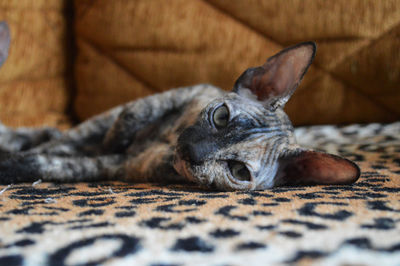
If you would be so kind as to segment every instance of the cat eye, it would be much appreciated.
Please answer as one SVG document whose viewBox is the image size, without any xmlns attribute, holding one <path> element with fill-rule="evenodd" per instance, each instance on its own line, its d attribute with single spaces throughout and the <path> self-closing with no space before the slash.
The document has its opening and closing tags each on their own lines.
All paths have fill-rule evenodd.
<svg viewBox="0 0 400 266">
<path fill-rule="evenodd" d="M 220 128 L 225 127 L 227 126 L 229 119 L 229 112 L 228 108 L 224 105 L 219 106 L 214 112 L 213 117 L 213 123 L 214 123 L 216 127 Z"/>
<path fill-rule="evenodd" d="M 235 161 L 232 161 L 228 162 L 228 165 L 231 173 L 234 178 L 241 181 L 251 181 L 251 176 L 249 171 L 245 165 L 245 164 Z"/>
</svg>

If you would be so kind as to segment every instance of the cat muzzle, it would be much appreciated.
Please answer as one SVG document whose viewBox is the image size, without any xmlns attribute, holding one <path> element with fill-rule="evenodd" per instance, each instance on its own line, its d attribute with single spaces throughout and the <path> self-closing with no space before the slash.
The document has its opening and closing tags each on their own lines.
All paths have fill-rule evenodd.
<svg viewBox="0 0 400 266">
<path fill-rule="evenodd" d="M 177 151 L 180 157 L 184 160 L 190 163 L 195 165 L 199 165 L 203 163 L 210 155 L 216 151 L 218 147 L 212 142 L 208 136 L 208 132 L 206 132 L 200 127 L 193 126 L 188 128 L 184 131 L 182 133 L 178 139 L 177 147 Z"/>
<path fill-rule="evenodd" d="M 175 170 L 176 170 L 178 174 L 184 177 L 188 180 L 193 182 L 197 182 L 197 180 L 191 172 L 188 166 L 186 165 L 189 163 L 184 160 L 178 155 L 174 157 L 174 162 L 173 166 Z"/>
</svg>

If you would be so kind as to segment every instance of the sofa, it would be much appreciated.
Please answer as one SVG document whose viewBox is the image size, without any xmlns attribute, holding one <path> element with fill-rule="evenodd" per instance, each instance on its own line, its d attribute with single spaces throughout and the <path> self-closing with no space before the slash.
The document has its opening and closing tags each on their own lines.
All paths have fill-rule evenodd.
<svg viewBox="0 0 400 266">
<path fill-rule="evenodd" d="M 0 70 L 0 121 L 9 127 L 33 127 L 50 126 L 65 130 L 84 120 L 122 103 L 173 88 L 208 82 L 229 91 L 237 77 L 247 68 L 263 64 L 267 58 L 283 48 L 299 42 L 312 40 L 317 43 L 318 51 L 314 62 L 302 83 L 286 106 L 286 111 L 297 128 L 295 137 L 305 146 L 342 155 L 357 162 L 363 172 L 358 182 L 349 186 L 285 187 L 253 192 L 224 192 L 204 190 L 192 184 L 132 184 L 120 182 L 61 184 L 40 182 L 0 186 L 0 265 L 128 264 L 147 265 L 206 265 L 331 264 L 394 265 L 400 261 L 400 207 L 398 196 L 400 189 L 400 122 L 400 64 L 400 0 L 348 0 L 327 1 L 321 0 L 173 0 L 169 1 L 155 0 L 0 0 L 0 20 L 6 20 L 10 26 L 12 39 L 9 57 Z"/>
</svg>

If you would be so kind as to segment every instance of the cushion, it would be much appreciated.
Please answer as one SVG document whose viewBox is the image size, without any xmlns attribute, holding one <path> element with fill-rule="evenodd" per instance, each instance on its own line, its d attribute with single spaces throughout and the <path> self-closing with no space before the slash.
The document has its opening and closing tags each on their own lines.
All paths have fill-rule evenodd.
<svg viewBox="0 0 400 266">
<path fill-rule="evenodd" d="M 295 124 L 368 122 L 375 121 L 393 121 L 400 118 L 400 53 L 398 48 L 400 44 L 400 2 L 395 0 L 381 1 L 370 0 L 306 1 L 295 0 L 285 1 L 242 0 L 234 1 L 212 0 L 137 1 L 75 0 L 76 20 L 75 26 L 78 54 L 76 65 L 77 93 L 75 101 L 75 111 L 80 119 L 85 119 L 115 105 L 167 89 L 199 83 L 211 83 L 230 91 L 236 79 L 246 68 L 263 64 L 267 58 L 285 47 L 299 42 L 312 40 L 317 42 L 318 50 L 316 59 L 300 87 L 286 107 Z"/>
<path fill-rule="evenodd" d="M 65 113 L 69 99 L 66 76 L 67 71 L 66 56 L 66 22 L 65 17 L 66 1 L 26 0 L 0 0 L 0 18 L 8 22 L 11 32 L 11 42 L 9 56 L 5 63 L 0 70 L 0 121 L 11 126 L 36 126 L 44 124 L 50 126 L 61 126 L 68 121 Z"/>
</svg>

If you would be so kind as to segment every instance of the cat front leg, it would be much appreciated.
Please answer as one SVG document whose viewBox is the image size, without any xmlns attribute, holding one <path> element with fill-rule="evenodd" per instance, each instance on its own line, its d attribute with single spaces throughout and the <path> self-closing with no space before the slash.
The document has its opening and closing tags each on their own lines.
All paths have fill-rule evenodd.
<svg viewBox="0 0 400 266">
<path fill-rule="evenodd" d="M 105 180 L 124 180 L 132 182 L 177 182 L 188 181 L 174 171 L 173 164 L 173 146 L 163 143 L 154 143 L 141 153 L 136 156 L 130 156 L 123 154 L 104 155 L 91 157 L 85 156 L 59 156 L 48 154 L 35 154 L 23 153 L 0 155 L 0 184 L 9 184 L 25 182 L 33 182 L 39 180 L 50 182 L 89 182 Z"/>
<path fill-rule="evenodd" d="M 41 144 L 48 141 L 58 139 L 63 135 L 58 129 L 46 127 L 37 129 L 23 128 L 14 129 L 7 127 L 0 123 L 0 152 L 16 152 L 28 150 Z"/>
<path fill-rule="evenodd" d="M 10 128 L 0 123 L 0 152 L 9 152 L 13 153 L 20 152 L 35 154 L 41 154 L 39 153 L 58 155 L 78 155 L 93 154 L 95 150 L 100 148 L 103 138 L 108 130 L 118 117 L 119 113 L 123 110 L 123 106 L 118 106 L 108 111 L 98 115 L 64 132 L 54 128 L 45 127 L 41 128 L 27 128 L 23 127 L 15 129 Z"/>
<path fill-rule="evenodd" d="M 86 156 L 90 155 L 92 156 L 101 154 L 101 144 L 106 133 L 116 120 L 124 107 L 122 106 L 118 106 L 110 110 L 85 121 L 70 129 L 64 132 L 60 138 L 49 141 L 30 150 L 29 153 L 34 154 L 41 154 L 69 156 Z"/>
<path fill-rule="evenodd" d="M 44 181 L 67 182 L 95 181 L 104 180 L 113 180 L 120 179 L 122 173 L 119 171 L 127 158 L 122 155 L 112 155 L 92 157 L 67 157 L 43 154 L 15 154 L 10 155 L 5 158 L 0 156 L 0 184 L 8 184 L 24 182 L 33 182 L 39 179 Z"/>
</svg>

